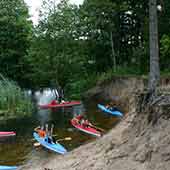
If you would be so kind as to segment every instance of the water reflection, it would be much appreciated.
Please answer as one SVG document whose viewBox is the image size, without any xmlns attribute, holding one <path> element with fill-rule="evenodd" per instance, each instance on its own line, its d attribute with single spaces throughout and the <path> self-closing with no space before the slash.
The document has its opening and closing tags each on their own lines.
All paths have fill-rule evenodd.
<svg viewBox="0 0 170 170">
<path fill-rule="evenodd" d="M 44 89 L 43 91 L 36 91 L 35 94 L 35 98 L 37 102 L 37 104 L 41 105 L 50 103 L 50 102 L 56 98 L 55 93 L 55 92 L 58 93 L 56 89 L 51 90 L 50 88 L 46 88 L 48 89 Z"/>
<path fill-rule="evenodd" d="M 44 110 L 40 109 L 42 110 L 39 109 L 37 112 L 37 113 L 36 117 L 38 121 L 39 121 L 41 126 L 46 124 L 47 122 L 51 121 L 52 117 L 51 119 L 51 114 L 50 110 Z"/>
</svg>

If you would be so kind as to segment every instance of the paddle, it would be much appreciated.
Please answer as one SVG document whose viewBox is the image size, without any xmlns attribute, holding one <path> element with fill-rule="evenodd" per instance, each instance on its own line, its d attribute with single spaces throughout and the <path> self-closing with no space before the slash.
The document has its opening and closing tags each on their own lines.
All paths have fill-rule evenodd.
<svg viewBox="0 0 170 170">
<path fill-rule="evenodd" d="M 37 142 L 33 144 L 36 148 L 37 147 L 41 145 L 39 142 Z"/>
<path fill-rule="evenodd" d="M 105 132 L 105 130 L 101 128 L 91 124 L 89 126 L 93 127 L 98 130 L 100 131 Z"/>
<path fill-rule="evenodd" d="M 69 141 L 67 140 L 72 140 L 72 138 L 70 137 L 64 137 L 66 138 L 56 140 L 56 142 L 65 140 Z"/>
<path fill-rule="evenodd" d="M 37 139 L 33 138 L 32 137 L 31 141 L 35 141 Z M 57 134 L 53 135 L 51 136 L 54 137 L 58 136 L 58 134 Z"/>
<path fill-rule="evenodd" d="M 56 140 L 56 143 L 59 141 L 67 140 L 68 141 L 73 139 L 70 137 L 64 137 L 66 138 Z M 39 142 L 37 142 L 33 144 L 35 145 L 33 146 L 37 147 L 41 145 Z"/>
</svg>

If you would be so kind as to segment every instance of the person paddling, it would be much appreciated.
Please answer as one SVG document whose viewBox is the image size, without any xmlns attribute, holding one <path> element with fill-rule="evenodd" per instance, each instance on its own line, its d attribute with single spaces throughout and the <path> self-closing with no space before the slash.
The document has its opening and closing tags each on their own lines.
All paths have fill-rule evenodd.
<svg viewBox="0 0 170 170">
<path fill-rule="evenodd" d="M 34 131 L 37 132 L 40 137 L 44 138 L 46 135 L 46 131 L 45 131 L 43 126 L 41 127 L 39 126 L 35 128 Z"/>
<path fill-rule="evenodd" d="M 84 119 L 84 121 L 83 126 L 89 128 L 87 127 L 92 127 L 92 124 L 86 119 Z"/>
<path fill-rule="evenodd" d="M 113 111 L 119 110 L 118 109 L 110 104 L 107 104 L 105 107 L 110 110 Z"/>
<path fill-rule="evenodd" d="M 75 118 L 80 124 L 81 125 L 84 127 L 87 127 L 93 125 L 86 119 L 85 119 L 83 115 L 79 115 Z"/>
<path fill-rule="evenodd" d="M 51 141 L 49 130 L 48 132 L 48 124 L 46 124 L 45 127 L 46 134 L 45 137 L 45 141 L 49 143 L 51 143 L 52 139 Z"/>
<path fill-rule="evenodd" d="M 58 100 L 59 103 L 64 103 L 65 102 L 64 97 L 64 91 L 59 85 L 58 95 L 59 93 Z"/>
<path fill-rule="evenodd" d="M 55 139 L 53 136 L 53 132 L 54 126 L 52 123 L 50 131 L 48 129 L 48 124 L 46 124 L 46 132 L 47 132 L 45 137 L 45 141 L 49 143 L 50 143 L 54 142 L 54 144 L 56 140 Z"/>
</svg>

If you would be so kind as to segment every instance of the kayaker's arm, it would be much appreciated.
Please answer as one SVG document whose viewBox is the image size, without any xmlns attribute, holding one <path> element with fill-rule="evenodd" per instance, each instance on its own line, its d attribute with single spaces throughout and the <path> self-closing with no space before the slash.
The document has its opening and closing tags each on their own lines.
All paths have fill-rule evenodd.
<svg viewBox="0 0 170 170">
<path fill-rule="evenodd" d="M 54 135 L 53 134 L 54 125 L 52 123 L 51 127 L 50 136 Z"/>
<path fill-rule="evenodd" d="M 41 127 L 39 126 L 33 129 L 35 130 L 33 131 L 38 132 L 36 131 L 40 130 Z"/>
</svg>

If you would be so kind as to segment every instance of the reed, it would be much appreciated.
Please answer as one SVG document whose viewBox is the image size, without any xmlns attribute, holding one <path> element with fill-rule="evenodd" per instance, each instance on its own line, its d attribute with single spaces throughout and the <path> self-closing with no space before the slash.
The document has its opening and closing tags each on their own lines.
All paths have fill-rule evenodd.
<svg viewBox="0 0 170 170">
<path fill-rule="evenodd" d="M 30 97 L 26 96 L 19 86 L 18 87 L 17 83 L 6 78 L 2 75 L 0 73 L 0 110 L 5 111 L 5 113 L 16 114 L 26 114 L 31 113 L 33 106 L 32 108 L 32 103 Z"/>
</svg>

